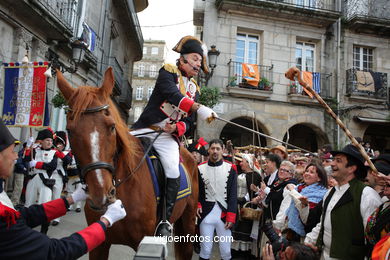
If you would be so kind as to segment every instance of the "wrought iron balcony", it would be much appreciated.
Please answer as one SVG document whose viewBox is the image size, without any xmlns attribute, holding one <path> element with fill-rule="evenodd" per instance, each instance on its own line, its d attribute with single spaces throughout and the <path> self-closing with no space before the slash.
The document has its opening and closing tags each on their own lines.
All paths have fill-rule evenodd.
<svg viewBox="0 0 390 260">
<path fill-rule="evenodd" d="M 330 92 L 331 88 L 331 84 L 332 74 L 329 74 L 317 72 L 312 72 L 313 78 L 312 86 L 313 86 L 314 91 L 324 98 L 328 98 L 332 96 Z M 305 92 L 303 87 L 296 81 L 290 81 L 289 90 L 288 94 L 291 95 L 306 95 L 306 92 Z"/>
<path fill-rule="evenodd" d="M 238 62 L 230 60 L 228 64 L 229 69 L 227 90 L 231 95 L 241 97 L 246 97 L 260 99 L 268 99 L 273 91 L 273 66 L 257 65 L 258 64 L 252 65 L 257 72 L 254 72 L 254 77 L 252 80 L 248 77 L 243 72 L 243 67 L 245 63 Z"/>
<path fill-rule="evenodd" d="M 344 15 L 346 23 L 349 29 L 355 30 L 360 33 L 371 33 L 376 35 L 387 36 L 390 34 L 390 2 L 386 0 L 380 1 L 371 1 L 351 0 L 347 0 L 344 9 Z"/>
<path fill-rule="evenodd" d="M 294 20 L 294 22 L 308 24 L 320 27 L 326 27 L 333 23 L 341 16 L 341 12 L 336 4 L 336 1 L 332 0 L 217 0 L 216 5 L 219 10 L 242 13 L 244 12 L 262 15 L 266 17 L 271 17 L 288 21 Z"/>
<path fill-rule="evenodd" d="M 350 98 L 359 100 L 359 101 L 372 103 L 379 102 L 388 101 L 388 86 L 387 73 L 378 72 L 370 71 L 364 71 L 353 68 L 346 71 L 346 90 L 347 94 Z"/>
</svg>

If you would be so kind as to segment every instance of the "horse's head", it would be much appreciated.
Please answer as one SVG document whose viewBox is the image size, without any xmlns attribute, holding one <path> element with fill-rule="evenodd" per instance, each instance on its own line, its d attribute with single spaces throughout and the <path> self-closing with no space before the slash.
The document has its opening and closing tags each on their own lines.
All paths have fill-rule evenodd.
<svg viewBox="0 0 390 260">
<path fill-rule="evenodd" d="M 114 199 L 116 193 L 114 183 L 115 168 L 114 167 L 117 154 L 117 123 L 119 114 L 110 98 L 114 84 L 114 76 L 111 68 L 108 68 L 105 73 L 103 84 L 100 88 L 85 86 L 77 88 L 73 88 L 64 77 L 61 72 L 57 71 L 57 79 L 59 88 L 69 105 L 69 111 L 67 115 L 67 129 L 72 150 L 72 152 L 76 158 L 81 171 L 81 175 L 87 184 L 88 188 L 90 206 L 95 209 L 103 209 L 110 201 Z"/>
</svg>

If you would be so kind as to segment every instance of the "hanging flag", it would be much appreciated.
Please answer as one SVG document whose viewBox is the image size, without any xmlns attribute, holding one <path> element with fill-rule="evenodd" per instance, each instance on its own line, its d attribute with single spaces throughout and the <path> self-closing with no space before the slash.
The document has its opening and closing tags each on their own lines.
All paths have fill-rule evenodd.
<svg viewBox="0 0 390 260">
<path fill-rule="evenodd" d="M 5 85 L 4 97 L 4 101 L 2 119 L 5 125 L 31 127 L 40 127 L 49 125 L 49 119 L 48 104 L 46 86 L 46 78 L 44 74 L 48 67 L 48 62 L 31 62 L 26 64 L 14 63 L 4 63 L 5 70 L 4 87 Z"/>
<path fill-rule="evenodd" d="M 96 34 L 92 28 L 88 26 L 84 21 L 83 24 L 83 29 L 81 37 L 85 43 L 87 43 L 88 47 L 88 51 L 89 49 L 92 53 L 94 51 L 96 42 Z"/>
<path fill-rule="evenodd" d="M 314 72 L 312 73 L 313 77 L 313 88 L 316 93 L 320 94 L 321 92 L 321 74 L 317 72 Z"/>
</svg>

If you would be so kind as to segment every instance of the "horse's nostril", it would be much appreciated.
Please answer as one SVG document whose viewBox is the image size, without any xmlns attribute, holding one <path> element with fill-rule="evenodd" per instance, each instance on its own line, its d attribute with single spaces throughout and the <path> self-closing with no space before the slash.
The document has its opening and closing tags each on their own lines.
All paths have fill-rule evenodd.
<svg viewBox="0 0 390 260">
<path fill-rule="evenodd" d="M 111 189 L 110 193 L 113 197 L 115 194 L 115 188 L 114 188 L 112 189 Z"/>
</svg>

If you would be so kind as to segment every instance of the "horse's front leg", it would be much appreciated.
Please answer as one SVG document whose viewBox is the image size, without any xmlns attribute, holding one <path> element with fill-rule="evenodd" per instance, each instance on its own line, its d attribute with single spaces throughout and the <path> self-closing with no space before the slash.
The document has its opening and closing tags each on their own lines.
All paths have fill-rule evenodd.
<svg viewBox="0 0 390 260">
<path fill-rule="evenodd" d="M 89 259 L 92 260 L 107 260 L 109 255 L 109 251 L 111 246 L 112 245 L 105 242 L 102 243 L 102 244 L 97 247 L 93 250 L 89 252 Z"/>
</svg>

